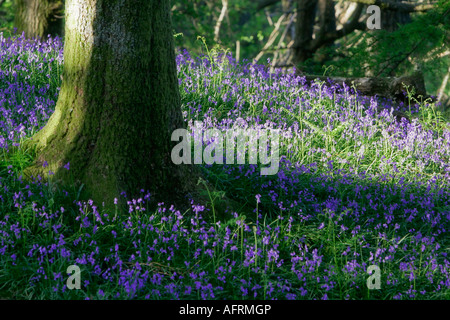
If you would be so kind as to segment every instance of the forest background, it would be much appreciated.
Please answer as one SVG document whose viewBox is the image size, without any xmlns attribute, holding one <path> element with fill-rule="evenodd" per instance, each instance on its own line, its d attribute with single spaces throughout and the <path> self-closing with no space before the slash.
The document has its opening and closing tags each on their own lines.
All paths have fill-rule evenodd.
<svg viewBox="0 0 450 320">
<path fill-rule="evenodd" d="M 206 48 L 226 51 L 239 61 L 245 60 L 257 63 L 265 63 L 269 61 L 274 68 L 278 67 L 288 70 L 295 66 L 303 74 L 348 77 L 392 77 L 410 74 L 418 70 L 423 72 L 427 93 L 436 97 L 441 102 L 444 113 L 448 110 L 450 87 L 449 83 L 450 63 L 449 0 L 429 1 L 414 0 L 407 2 L 396 0 L 256 0 L 172 0 L 171 5 L 175 42 L 178 50 L 186 49 L 193 54 L 204 52 Z M 0 0 L 0 30 L 5 36 L 24 31 L 28 37 L 64 34 L 64 1 L 58 0 Z M 370 30 L 367 26 L 367 21 L 372 15 L 366 11 L 369 5 L 376 5 L 381 8 L 381 29 Z"/>
</svg>

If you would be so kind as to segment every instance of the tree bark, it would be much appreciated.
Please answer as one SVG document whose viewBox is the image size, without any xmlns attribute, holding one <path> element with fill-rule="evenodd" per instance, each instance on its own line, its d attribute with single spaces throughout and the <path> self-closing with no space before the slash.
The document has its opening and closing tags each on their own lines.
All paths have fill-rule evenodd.
<svg viewBox="0 0 450 320">
<path fill-rule="evenodd" d="M 361 30 L 365 30 L 365 24 L 358 22 L 359 18 L 362 12 L 362 5 L 359 5 L 353 13 L 348 22 L 340 29 L 336 31 L 336 21 L 334 7 L 334 3 L 329 0 L 297 0 L 297 14 L 295 38 L 295 42 L 293 47 L 294 53 L 293 63 L 296 65 L 304 63 L 308 59 L 312 58 L 318 49 L 322 47 L 331 45 L 337 40 L 352 32 L 357 29 Z M 317 11 L 319 16 L 318 31 L 313 39 L 314 28 L 315 22 L 315 18 Z"/>
<path fill-rule="evenodd" d="M 55 172 L 54 179 L 63 185 L 84 184 L 84 196 L 110 207 L 123 190 L 130 196 L 139 196 L 141 188 L 150 191 L 156 200 L 181 203 L 188 192 L 193 190 L 197 181 L 193 166 L 172 164 L 171 155 L 171 134 L 176 129 L 185 127 L 181 111 L 169 4 L 169 0 L 67 0 L 66 5 L 66 35 L 64 53 L 65 62 L 63 83 L 55 111 L 44 128 L 33 137 L 33 144 L 37 150 L 36 163 L 26 170 L 27 175 L 43 174 L 49 170 Z M 63 167 L 70 162 L 70 171 Z M 44 160 L 49 166 L 43 169 Z"/>
<path fill-rule="evenodd" d="M 14 23 L 19 33 L 25 32 L 25 36 L 28 38 L 35 38 L 33 37 L 43 38 L 49 34 L 53 36 L 57 35 L 61 36 L 63 32 L 63 16 L 64 4 L 62 0 L 15 0 L 15 18 Z"/>
<path fill-rule="evenodd" d="M 383 10 L 381 16 L 381 27 L 382 29 L 387 31 L 392 32 L 398 29 L 398 24 L 403 25 L 411 22 L 411 18 L 409 12 L 402 11 L 398 10 Z M 400 4 L 402 3 L 398 0 L 397 0 L 390 1 L 394 4 Z"/>
<path fill-rule="evenodd" d="M 293 47 L 294 51 L 294 55 L 293 62 L 296 64 L 304 62 L 313 56 L 314 50 L 311 50 L 310 45 L 312 40 L 314 23 L 315 21 L 316 8 L 318 0 L 297 0 L 297 13 L 296 26 L 295 41 Z"/>
</svg>

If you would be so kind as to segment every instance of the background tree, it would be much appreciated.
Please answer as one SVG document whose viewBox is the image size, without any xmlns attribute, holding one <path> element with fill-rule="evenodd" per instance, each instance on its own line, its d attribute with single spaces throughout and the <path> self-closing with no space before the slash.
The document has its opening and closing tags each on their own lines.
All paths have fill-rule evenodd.
<svg viewBox="0 0 450 320">
<path fill-rule="evenodd" d="M 265 63 L 270 57 L 272 67 L 291 68 L 295 65 L 306 74 L 322 75 L 326 69 L 326 74 L 332 76 L 353 77 L 374 76 L 400 76 L 407 74 L 418 68 L 424 72 L 428 92 L 437 95 L 447 74 L 450 56 L 447 54 L 449 43 L 448 11 L 450 2 L 446 0 L 434 0 L 424 3 L 420 0 L 410 0 L 406 2 L 397 0 L 228 0 L 172 0 L 171 11 L 174 23 L 172 32 L 178 35 L 175 39 L 177 49 L 186 49 L 194 55 L 204 50 L 201 42 L 197 41 L 198 36 L 204 36 L 209 47 L 216 46 L 227 50 L 237 57 L 258 63 Z M 368 16 L 366 12 L 367 6 L 373 4 L 380 6 L 382 11 L 382 30 L 366 30 L 365 22 Z M 13 0 L 0 0 L 0 19 L 3 29 L 11 30 L 10 25 L 11 14 L 10 5 Z M 450 89 L 447 85 L 442 96 L 450 95 Z M 297 9 L 309 3 L 313 8 Z"/>
<path fill-rule="evenodd" d="M 112 205 L 114 198 L 119 197 L 119 192 L 126 191 L 129 196 L 138 195 L 141 188 L 148 190 L 159 200 L 182 201 L 182 197 L 194 189 L 197 182 L 190 166 L 174 165 L 171 160 L 171 134 L 175 129 L 184 127 L 181 111 L 169 4 L 169 0 L 142 0 L 134 1 L 108 0 L 67 0 L 66 5 L 66 20 L 64 58 L 65 62 L 63 81 L 55 111 L 44 128 L 34 136 L 32 144 L 37 150 L 36 163 L 27 170 L 27 174 L 34 175 L 52 170 L 59 184 L 72 184 L 72 178 L 75 183 L 84 185 L 85 196 L 108 206 Z M 45 161 L 49 167 L 44 168 Z"/>
<path fill-rule="evenodd" d="M 26 37 L 29 38 L 37 37 L 41 38 L 48 35 L 61 35 L 63 31 L 63 16 L 64 4 L 62 0 L 15 0 L 15 18 L 14 23 L 19 33 L 24 32 Z"/>
<path fill-rule="evenodd" d="M 435 78 L 437 73 L 443 77 L 446 73 L 446 61 L 439 58 L 432 62 L 428 59 L 428 66 L 421 65 L 428 52 L 442 53 L 449 30 L 446 20 L 448 15 L 449 1 L 439 1 L 423 4 L 415 1 L 407 3 L 394 0 L 348 0 L 344 1 L 310 0 L 296 0 L 296 27 L 294 44 L 289 46 L 284 58 L 275 59 L 279 53 L 279 46 L 274 48 L 278 40 L 271 37 L 267 40 L 268 46 L 264 46 L 262 54 L 258 55 L 259 59 L 271 54 L 271 50 L 276 50 L 273 54 L 276 65 L 283 67 L 297 66 L 307 74 L 323 74 L 325 67 L 328 74 L 343 76 L 360 76 L 371 75 L 375 76 L 400 75 L 411 72 L 419 66 Z M 366 7 L 373 4 L 381 6 L 381 30 L 367 30 L 366 25 Z M 277 7 L 283 7 L 283 0 L 259 0 L 256 10 L 267 10 L 278 11 Z M 284 35 L 283 25 L 276 32 L 280 40 Z M 328 68 L 333 65 L 337 68 Z M 434 86 L 433 91 L 438 88 Z"/>
</svg>

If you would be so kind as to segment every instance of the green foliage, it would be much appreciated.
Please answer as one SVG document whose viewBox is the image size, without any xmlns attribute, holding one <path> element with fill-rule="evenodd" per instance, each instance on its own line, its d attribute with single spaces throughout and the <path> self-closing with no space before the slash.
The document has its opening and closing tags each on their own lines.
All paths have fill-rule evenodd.
<svg viewBox="0 0 450 320">
<path fill-rule="evenodd" d="M 317 59 L 312 59 L 305 64 L 310 73 L 321 74 L 324 67 L 333 67 L 328 71 L 327 75 L 363 77 L 368 75 L 377 76 L 387 76 L 407 74 L 413 72 L 415 67 L 420 67 L 424 74 L 427 85 L 427 91 L 435 95 L 450 64 L 450 59 L 449 55 L 442 57 L 438 56 L 448 50 L 450 42 L 450 2 L 441 0 L 436 9 L 412 15 L 412 23 L 400 25 L 398 29 L 392 32 L 381 29 L 368 32 L 355 32 L 330 47 L 321 49 L 319 53 L 331 56 L 330 60 L 322 64 L 317 62 Z"/>
<path fill-rule="evenodd" d="M 221 25 L 218 44 L 235 52 L 236 52 L 236 41 L 240 40 L 240 59 L 250 59 L 257 55 L 267 40 L 272 30 L 263 11 L 257 12 L 255 1 L 243 0 L 229 0 L 227 13 Z M 203 36 L 208 43 L 214 43 L 214 29 L 222 8 L 222 0 L 177 0 L 172 2 L 172 17 L 174 29 L 174 33 L 183 35 L 176 37 L 175 44 L 180 49 L 186 49 L 190 52 L 194 53 L 198 53 L 199 47 L 196 41 L 198 36 Z M 275 15 L 272 19 L 276 19 Z"/>
<path fill-rule="evenodd" d="M 3 32 L 5 36 L 10 35 L 13 33 L 14 25 L 14 7 L 13 0 L 3 0 L 5 1 L 1 1 L 0 10 L 0 31 L 2 31 Z"/>
</svg>

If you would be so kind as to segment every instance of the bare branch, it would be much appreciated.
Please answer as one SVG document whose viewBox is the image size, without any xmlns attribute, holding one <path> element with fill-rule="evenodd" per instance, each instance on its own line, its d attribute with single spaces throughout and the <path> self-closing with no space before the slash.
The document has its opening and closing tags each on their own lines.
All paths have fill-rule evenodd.
<svg viewBox="0 0 450 320">
<path fill-rule="evenodd" d="M 214 41 L 218 42 L 219 40 L 219 36 L 221 25 L 226 14 L 228 6 L 228 0 L 222 0 L 222 9 L 219 17 L 216 24 L 214 32 Z"/>
<path fill-rule="evenodd" d="M 269 10 L 265 10 L 265 14 L 267 19 L 270 26 L 273 26 L 273 22 L 268 11 Z"/>
<path fill-rule="evenodd" d="M 297 13 L 293 14 L 292 14 L 290 19 L 281 37 L 277 46 L 277 49 L 280 49 L 282 44 L 289 30 L 289 29 L 293 23 L 295 18 L 296 18 Z"/>
<path fill-rule="evenodd" d="M 265 51 L 274 43 L 276 39 L 279 34 L 279 30 L 281 25 L 283 21 L 286 17 L 286 14 L 283 14 L 278 20 L 275 25 L 275 27 L 270 36 L 267 42 L 259 54 L 254 58 L 253 63 L 256 64 L 258 60 L 262 57 Z"/>
<path fill-rule="evenodd" d="M 363 4 L 359 3 L 358 4 L 352 15 L 349 19 L 347 23 L 344 24 L 342 28 L 333 32 L 326 33 L 312 41 L 311 46 L 311 50 L 315 51 L 316 50 L 324 45 L 332 43 L 341 38 L 349 34 L 355 30 L 364 30 L 367 26 L 363 23 L 359 22 L 359 19 L 362 13 L 363 8 Z"/>
</svg>

